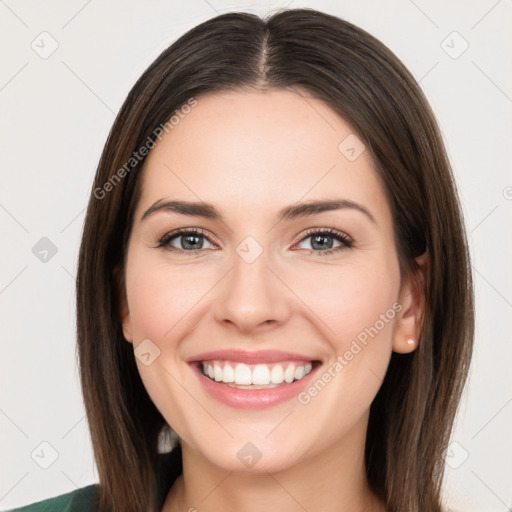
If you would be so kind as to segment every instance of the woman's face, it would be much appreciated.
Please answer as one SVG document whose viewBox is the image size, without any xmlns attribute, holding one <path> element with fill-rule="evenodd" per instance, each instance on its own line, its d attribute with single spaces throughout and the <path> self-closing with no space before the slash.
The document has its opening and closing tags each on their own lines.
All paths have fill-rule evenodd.
<svg viewBox="0 0 512 512">
<path fill-rule="evenodd" d="M 279 471 L 326 451 L 341 450 L 347 455 L 365 439 L 369 408 L 385 375 L 392 350 L 408 352 L 407 338 L 416 335 L 410 289 L 401 282 L 390 208 L 369 154 L 348 124 L 321 101 L 283 90 L 264 92 L 218 93 L 197 97 L 197 103 L 152 149 L 143 168 L 141 196 L 132 225 L 125 270 L 126 302 L 121 306 L 125 339 L 133 343 L 139 372 L 149 395 L 166 420 L 199 458 L 230 471 Z M 327 201 L 340 203 L 334 208 L 305 209 L 301 205 Z M 193 202 L 195 207 L 173 206 L 168 202 Z M 185 229 L 200 233 L 178 233 Z"/>
</svg>

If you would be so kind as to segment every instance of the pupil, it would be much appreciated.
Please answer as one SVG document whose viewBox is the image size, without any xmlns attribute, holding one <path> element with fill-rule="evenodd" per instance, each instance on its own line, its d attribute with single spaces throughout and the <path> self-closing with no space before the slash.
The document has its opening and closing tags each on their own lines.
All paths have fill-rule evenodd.
<svg viewBox="0 0 512 512">
<path fill-rule="evenodd" d="M 313 242 L 312 244 L 314 248 L 318 248 L 322 250 L 325 250 L 326 248 L 325 246 L 315 247 L 315 244 L 317 244 L 317 241 L 323 241 L 325 244 L 325 242 L 327 239 L 331 239 L 331 245 L 330 243 L 328 248 L 332 248 L 332 238 L 327 236 L 322 235 L 318 235 L 314 237 Z"/>
<path fill-rule="evenodd" d="M 185 243 L 181 245 L 185 246 L 189 246 L 184 248 L 196 249 L 197 247 L 192 244 L 187 243 L 190 239 L 194 239 L 195 241 L 196 246 L 199 239 L 199 235 L 195 235 L 191 234 L 193 235 L 187 235 L 184 237 Z"/>
</svg>

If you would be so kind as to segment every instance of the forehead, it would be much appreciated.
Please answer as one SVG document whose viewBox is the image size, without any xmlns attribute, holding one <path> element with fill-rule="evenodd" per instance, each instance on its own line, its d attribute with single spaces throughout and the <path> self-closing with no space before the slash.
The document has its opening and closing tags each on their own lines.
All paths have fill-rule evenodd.
<svg viewBox="0 0 512 512">
<path fill-rule="evenodd" d="M 350 124 L 322 101 L 288 90 L 212 93 L 197 97 L 197 103 L 159 140 L 146 159 L 142 177 L 141 208 L 161 198 L 174 198 L 205 201 L 214 203 L 223 202 L 255 211 L 303 200 L 334 197 L 343 197 L 355 201 L 367 202 L 371 199 L 376 213 L 387 208 L 383 191 L 368 150 L 358 138 Z"/>
</svg>

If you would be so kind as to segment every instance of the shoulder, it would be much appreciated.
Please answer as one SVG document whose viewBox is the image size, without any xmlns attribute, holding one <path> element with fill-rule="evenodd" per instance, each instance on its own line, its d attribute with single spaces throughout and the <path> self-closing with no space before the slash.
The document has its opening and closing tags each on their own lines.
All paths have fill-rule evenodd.
<svg viewBox="0 0 512 512">
<path fill-rule="evenodd" d="M 7 512 L 94 512 L 97 506 L 98 484 L 92 484 L 58 496 L 6 511 Z"/>
</svg>

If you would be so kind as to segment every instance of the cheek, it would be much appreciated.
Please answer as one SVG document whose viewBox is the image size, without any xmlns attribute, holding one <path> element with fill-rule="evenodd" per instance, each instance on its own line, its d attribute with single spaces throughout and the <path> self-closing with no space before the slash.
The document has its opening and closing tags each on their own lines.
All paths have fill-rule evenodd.
<svg viewBox="0 0 512 512">
<path fill-rule="evenodd" d="M 136 342 L 147 337 L 152 340 L 159 346 L 164 338 L 170 342 L 176 331 L 181 327 L 180 322 L 188 321 L 188 316 L 208 288 L 201 276 L 196 272 L 191 272 L 180 268 L 161 265 L 150 266 L 133 261 L 135 268 L 144 269 L 144 271 L 134 271 L 130 279 L 127 279 L 127 293 L 131 324 Z"/>
<path fill-rule="evenodd" d="M 386 338 L 389 342 L 397 307 L 395 303 L 398 297 L 399 285 L 398 267 L 391 265 L 387 267 L 374 262 L 374 264 L 362 265 L 332 266 L 309 273 L 303 273 L 304 277 L 296 283 L 301 283 L 298 293 L 307 307 L 318 316 L 316 324 L 325 326 L 322 330 L 338 355 L 350 348 L 352 341 L 358 339 L 363 343 L 365 338 Z"/>
<path fill-rule="evenodd" d="M 359 262 L 340 265 L 316 265 L 310 269 L 296 268 L 281 269 L 284 281 L 293 285 L 294 294 L 297 298 L 294 309 L 298 308 L 319 330 L 338 355 L 349 349 L 353 340 L 358 339 L 363 343 L 367 339 L 388 337 L 392 327 L 392 321 L 396 312 L 393 306 L 399 292 L 399 277 L 398 264 L 391 261 L 374 261 L 370 259 L 363 264 Z M 127 273 L 127 291 L 131 325 L 136 344 L 147 338 L 162 348 L 173 344 L 173 338 L 177 342 L 195 323 L 195 316 L 204 315 L 208 306 L 215 298 L 212 290 L 219 278 L 219 273 L 207 265 L 182 266 L 159 264 L 148 265 L 142 257 L 133 258 Z M 289 294 L 283 293 L 282 300 L 295 300 Z"/>
<path fill-rule="evenodd" d="M 194 402 L 190 400 L 190 395 L 184 391 L 181 384 L 189 377 L 186 366 L 179 359 L 180 342 L 194 326 L 194 311 L 200 307 L 200 299 L 206 292 L 204 281 L 193 271 L 161 264 L 156 264 L 133 257 L 128 268 L 126 286 L 135 351 L 137 355 L 137 346 L 144 340 L 149 339 L 158 349 L 156 358 L 147 365 L 139 357 L 135 359 L 142 381 L 152 401 L 168 422 L 181 427 L 180 431 L 188 432 L 194 430 L 190 423 L 194 418 L 202 418 L 202 410 L 194 408 Z"/>
<path fill-rule="evenodd" d="M 397 301 L 399 286 L 398 266 L 388 265 L 373 264 L 331 269 L 303 279 L 301 294 L 308 297 L 307 305 L 317 316 L 316 324 L 322 331 L 331 353 L 325 368 L 316 381 L 299 396 L 299 402 L 306 406 L 306 410 L 315 412 L 311 415 L 315 422 L 336 424 L 338 427 L 329 432 L 334 437 L 338 436 L 369 408 L 384 378 L 392 351 L 392 337 L 395 319 L 401 308 Z"/>
</svg>

